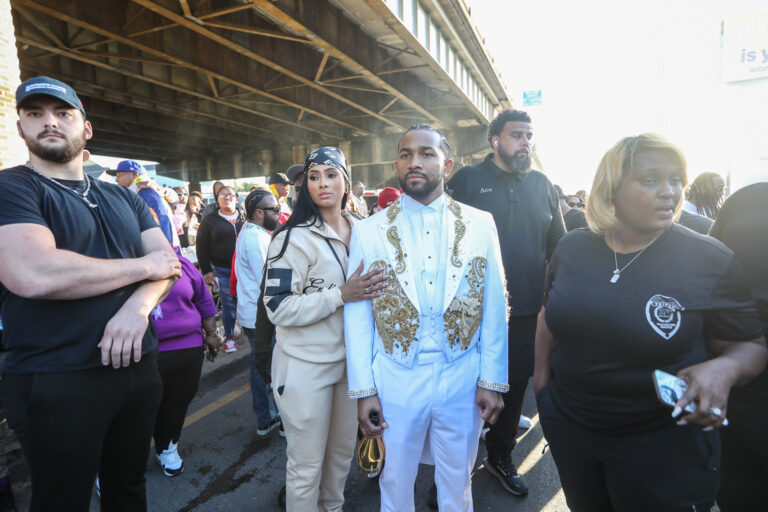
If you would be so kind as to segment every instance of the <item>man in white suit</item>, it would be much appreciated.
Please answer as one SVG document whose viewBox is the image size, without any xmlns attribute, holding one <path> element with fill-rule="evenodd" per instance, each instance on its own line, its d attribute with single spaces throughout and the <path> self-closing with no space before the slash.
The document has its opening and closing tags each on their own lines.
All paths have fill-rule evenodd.
<svg viewBox="0 0 768 512">
<path fill-rule="evenodd" d="M 383 438 L 386 449 L 386 463 L 380 479 L 382 511 L 402 512 L 414 510 L 413 489 L 420 459 L 434 462 L 440 512 L 472 511 L 471 474 L 477 454 L 477 444 L 483 421 L 494 422 L 504 404 L 500 393 L 507 390 L 507 351 L 506 292 L 497 233 L 490 214 L 456 202 L 443 193 L 445 180 L 453 168 L 449 145 L 442 132 L 425 124 L 409 128 L 400 140 L 395 168 L 404 194 L 386 210 L 354 225 L 350 246 L 350 272 L 363 263 L 365 272 L 380 267 L 389 275 L 388 286 L 377 299 L 344 305 L 345 329 L 350 398 L 358 399 L 358 418 L 364 435 Z M 378 413 L 381 422 L 377 427 L 370 419 L 372 411 Z"/>
</svg>

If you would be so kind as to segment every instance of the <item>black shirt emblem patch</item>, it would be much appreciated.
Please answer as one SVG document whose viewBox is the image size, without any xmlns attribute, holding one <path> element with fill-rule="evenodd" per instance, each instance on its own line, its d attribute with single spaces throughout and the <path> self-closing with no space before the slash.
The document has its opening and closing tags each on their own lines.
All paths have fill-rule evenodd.
<svg viewBox="0 0 768 512">
<path fill-rule="evenodd" d="M 676 299 L 661 295 L 655 295 L 647 302 L 645 310 L 647 320 L 653 329 L 666 340 L 669 340 L 678 330 L 681 324 L 682 315 L 681 314 L 685 309 Z"/>
</svg>

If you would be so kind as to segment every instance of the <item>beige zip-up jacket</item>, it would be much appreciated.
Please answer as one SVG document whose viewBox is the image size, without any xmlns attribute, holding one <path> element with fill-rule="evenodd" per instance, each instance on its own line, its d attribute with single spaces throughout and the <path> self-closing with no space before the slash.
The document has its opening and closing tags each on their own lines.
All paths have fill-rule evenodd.
<svg viewBox="0 0 768 512">
<path fill-rule="evenodd" d="M 277 260 L 272 259 L 279 254 L 286 237 L 285 231 L 279 233 L 270 244 L 268 249 L 266 283 L 264 301 L 269 318 L 275 324 L 277 342 L 285 353 L 292 357 L 311 362 L 322 363 L 338 362 L 345 359 L 343 304 L 340 288 L 345 282 L 348 262 L 348 247 L 327 224 L 295 227 L 290 230 L 290 237 L 284 254 Z M 346 212 L 342 212 L 343 218 L 351 225 L 356 221 Z"/>
</svg>

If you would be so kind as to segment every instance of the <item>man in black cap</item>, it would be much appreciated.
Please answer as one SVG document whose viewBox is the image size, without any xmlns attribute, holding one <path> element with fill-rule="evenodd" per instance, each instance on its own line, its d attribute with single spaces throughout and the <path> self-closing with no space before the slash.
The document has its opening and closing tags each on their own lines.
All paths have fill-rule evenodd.
<svg viewBox="0 0 768 512">
<path fill-rule="evenodd" d="M 287 200 L 288 205 L 293 209 L 296 202 L 298 200 L 299 194 L 303 185 L 304 177 L 304 164 L 294 164 L 287 169 L 285 173 L 292 186 L 291 193 Z"/>
<path fill-rule="evenodd" d="M 287 198 L 290 192 L 291 182 L 285 173 L 274 173 L 269 178 L 268 184 L 270 185 L 270 189 L 278 200 L 281 209 L 281 213 L 290 215 L 293 211 L 287 202 Z"/>
<path fill-rule="evenodd" d="M 35 77 L 21 84 L 16 92 L 19 133 L 29 147 L 28 163 L 0 171 L 0 281 L 7 290 L 3 297 L 4 344 L 9 352 L 2 370 L 7 420 L 18 436 L 32 475 L 31 511 L 88 511 L 94 479 L 101 477 L 101 510 L 146 510 L 144 471 L 162 386 L 156 366 L 157 340 L 147 316 L 180 275 L 180 263 L 143 201 L 125 188 L 88 177 L 83 171 L 83 151 L 93 132 L 81 102 L 70 85 L 45 77 Z"/>
</svg>

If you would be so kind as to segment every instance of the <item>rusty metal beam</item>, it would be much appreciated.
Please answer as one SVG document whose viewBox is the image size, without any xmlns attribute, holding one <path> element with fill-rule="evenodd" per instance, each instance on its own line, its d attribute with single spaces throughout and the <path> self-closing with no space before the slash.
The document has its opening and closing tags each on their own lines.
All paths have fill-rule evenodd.
<svg viewBox="0 0 768 512">
<path fill-rule="evenodd" d="M 329 57 L 327 53 L 324 53 L 320 65 L 319 65 L 316 73 L 314 79 L 315 82 L 319 81 L 323 73 Z"/>
<path fill-rule="evenodd" d="M 125 32 L 129 26 L 135 22 L 139 17 L 147 11 L 145 8 L 141 8 L 137 10 L 137 12 L 130 18 L 129 18 L 123 26 L 123 32 Z"/>
<path fill-rule="evenodd" d="M 398 129 L 405 129 L 401 125 L 364 106 L 357 103 L 278 64 L 267 59 L 247 48 L 240 45 L 201 26 L 150 0 L 132 0 L 133 2 L 143 6 L 175 22 L 184 27 L 218 43 L 225 47 L 242 55 L 253 61 L 280 72 L 341 102 L 351 106 Z"/>
<path fill-rule="evenodd" d="M 25 9 L 18 6 L 12 7 L 33 26 L 44 35 L 59 48 L 68 48 L 51 30 Z"/>
<path fill-rule="evenodd" d="M 84 32 L 84 28 L 80 27 L 78 27 L 74 34 L 69 37 L 68 42 L 68 46 L 72 46 L 80 35 Z"/>
<path fill-rule="evenodd" d="M 398 101 L 398 99 L 397 97 L 393 97 L 382 109 L 381 108 L 379 112 L 382 113 L 392 106 L 392 105 Z"/>
<path fill-rule="evenodd" d="M 210 75 L 225 83 L 233 85 L 268 98 L 299 110 L 304 109 L 309 113 L 338 125 L 352 129 L 363 135 L 371 135 L 369 131 L 363 128 L 340 120 L 335 117 L 313 109 L 306 105 L 302 105 L 269 93 L 245 83 L 239 82 L 221 74 L 165 53 L 152 47 L 122 36 L 116 35 L 98 26 L 84 21 L 59 11 L 37 3 L 31 0 L 11 0 L 12 5 L 22 5 L 75 26 L 84 28 L 94 33 L 111 38 L 110 40 L 116 41 L 130 47 L 138 49 L 144 52 L 170 61 L 181 66 L 205 75 Z"/>
<path fill-rule="evenodd" d="M 378 77 L 379 76 L 409 71 L 422 68 L 429 66 L 426 63 L 421 65 L 417 65 L 398 68 L 389 70 L 379 71 L 375 73 Z M 323 83 L 327 84 L 340 81 L 344 81 L 356 79 L 363 79 L 367 76 L 358 74 L 359 75 L 354 75 L 339 77 L 323 80 Z"/>
<path fill-rule="evenodd" d="M 192 13 L 188 4 L 187 0 L 178 0 L 183 12 L 185 17 L 190 18 L 194 17 Z"/>
<path fill-rule="evenodd" d="M 91 99 L 88 112 L 89 119 L 99 119 L 94 125 L 94 130 L 99 131 L 107 130 L 115 131 L 114 125 L 124 126 L 125 133 L 134 133 L 141 132 L 144 136 L 156 138 L 170 136 L 181 137 L 187 139 L 196 139 L 208 141 L 209 145 L 213 140 L 217 146 L 234 148 L 247 147 L 253 146 L 253 141 L 248 142 L 234 137 L 232 133 L 228 135 L 222 130 L 196 128 L 189 123 L 179 122 L 170 122 L 155 116 L 150 119 L 142 120 L 135 116 L 118 116 L 113 113 L 101 111 L 94 105 L 98 104 Z"/>
<path fill-rule="evenodd" d="M 81 50 L 77 52 L 87 56 L 116 59 L 137 62 L 170 66 L 180 66 L 177 64 L 164 60 L 150 59 L 142 57 L 138 57 L 121 54 L 110 52 L 101 52 L 93 50 Z"/>
<path fill-rule="evenodd" d="M 268 114 L 217 98 L 152 78 L 127 70 L 98 61 L 77 53 L 62 49 L 54 48 L 34 40 L 23 37 L 16 37 L 17 41 L 77 60 L 133 78 L 166 88 L 215 103 L 216 103 L 262 117 L 287 124 L 298 128 L 325 136 L 330 135 L 325 132 Z"/>
<path fill-rule="evenodd" d="M 296 42 L 306 44 L 311 44 L 311 42 L 305 39 L 296 37 L 280 32 L 272 30 L 255 28 L 226 22 L 203 22 L 205 26 L 229 30 L 261 36 Z"/>
<path fill-rule="evenodd" d="M 248 9 L 252 9 L 252 6 L 246 4 L 244 5 L 238 5 L 213 11 L 196 17 L 200 20 L 205 20 Z M 178 23 L 169 23 L 126 34 L 126 36 L 130 38 L 155 32 L 166 30 L 178 26 Z M 79 47 L 75 47 L 75 49 L 86 48 L 91 46 L 95 46 L 115 41 L 112 37 L 101 40 L 92 42 Z"/>
<path fill-rule="evenodd" d="M 159 140 L 141 132 L 133 132 L 122 129 L 118 126 L 102 123 L 100 127 L 94 129 L 95 137 L 103 139 L 107 138 L 111 141 L 121 141 L 144 145 L 144 146 L 168 153 L 177 153 L 182 154 L 187 153 L 204 154 L 208 152 L 207 146 L 196 143 L 200 141 L 191 138 L 172 141 L 167 141 Z M 102 136 L 106 133 L 107 137 Z"/>
<path fill-rule="evenodd" d="M 208 78 L 211 89 L 213 94 L 215 98 L 220 98 L 215 82 L 215 80 L 212 76 L 208 75 Z"/>
<path fill-rule="evenodd" d="M 102 86 L 84 80 L 80 77 L 57 74 L 46 69 L 36 68 L 22 61 L 21 68 L 39 74 L 43 73 L 71 84 L 77 90 L 79 95 L 96 98 L 105 101 L 111 101 L 96 91 L 102 91 L 117 95 L 123 95 L 138 99 L 141 103 L 132 102 L 126 105 L 133 109 L 152 112 L 189 120 L 222 130 L 234 130 L 238 133 L 249 133 L 277 141 L 284 139 L 272 130 L 265 129 L 253 123 L 248 123 L 235 120 L 230 117 L 220 116 L 195 109 L 180 108 L 181 102 L 171 103 L 162 102 L 154 98 L 139 96 L 134 92 Z"/>
<path fill-rule="evenodd" d="M 353 85 L 349 85 L 334 83 L 320 82 L 329 87 L 343 88 L 346 89 L 355 90 L 363 92 L 382 94 L 391 95 L 391 93 L 384 90 L 380 90 L 358 86 Z"/>
<path fill-rule="evenodd" d="M 360 75 L 363 75 L 370 84 L 386 91 L 399 99 L 404 103 L 418 110 L 425 117 L 440 127 L 444 127 L 444 123 L 421 104 L 379 77 L 373 72 L 354 59 L 345 51 L 332 44 L 325 38 L 311 29 L 274 3 L 269 0 L 250 0 L 251 4 L 255 6 L 257 11 L 286 31 L 305 37 L 311 41 L 324 53 L 336 58 L 348 68 Z M 150 0 L 132 0 L 144 3 Z M 381 114 L 376 113 L 376 117 L 382 117 Z M 327 5 L 325 9 L 331 9 Z M 395 126 L 402 129 L 400 125 Z"/>
</svg>

